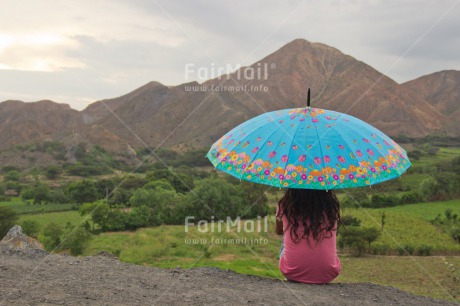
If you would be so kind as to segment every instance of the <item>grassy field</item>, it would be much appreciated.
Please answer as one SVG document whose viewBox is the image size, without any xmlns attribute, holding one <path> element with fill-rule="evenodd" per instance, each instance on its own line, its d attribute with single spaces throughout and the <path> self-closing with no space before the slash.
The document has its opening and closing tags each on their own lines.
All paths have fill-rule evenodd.
<svg viewBox="0 0 460 306">
<path fill-rule="evenodd" d="M 336 280 L 336 282 L 369 282 L 393 287 L 416 294 L 430 296 L 436 298 L 460 301 L 460 256 L 434 256 L 424 257 L 416 256 L 412 257 L 404 256 L 368 256 L 364 257 L 341 257 L 342 269 L 341 275 Z"/>
<path fill-rule="evenodd" d="M 9 207 L 13 208 L 18 214 L 44 213 L 48 212 L 67 211 L 71 210 L 73 205 L 71 204 L 57 204 L 35 205 L 27 202 L 18 197 L 12 197 L 10 201 L 4 201 L 0 202 L 0 206 Z"/>
<path fill-rule="evenodd" d="M 441 214 L 441 216 L 444 216 L 444 210 L 451 209 L 453 213 L 457 213 L 460 217 L 460 199 L 441 202 L 433 202 L 421 203 L 414 205 L 413 204 L 397 206 L 384 209 L 388 212 L 398 213 L 406 215 L 423 219 L 429 221 L 435 218 L 437 214 Z"/>
<path fill-rule="evenodd" d="M 455 156 L 460 156 L 460 148 L 440 148 L 435 156 L 429 156 L 427 155 L 421 156 L 419 160 L 411 159 L 412 167 L 405 173 L 399 179 L 404 190 L 418 190 L 421 182 L 437 171 L 436 166 L 438 163 L 452 160 Z"/>
<path fill-rule="evenodd" d="M 455 157 L 460 155 L 460 148 L 451 147 L 448 147 L 444 148 L 440 148 L 438 152 L 437 152 L 435 156 L 421 156 L 419 160 L 411 160 L 411 161 L 415 168 L 417 166 L 433 165 L 437 163 L 442 161 L 451 160 Z"/>
<path fill-rule="evenodd" d="M 446 209 L 452 209 L 454 213 L 460 214 L 460 200 L 452 200 L 452 201 L 429 203 L 412 204 L 380 209 L 363 209 L 349 208 L 345 209 L 342 215 L 351 215 L 358 218 L 362 221 L 361 226 L 371 226 L 381 229 L 381 216 L 384 211 L 385 215 L 385 225 L 381 235 L 374 244 L 375 247 L 385 245 L 394 251 L 399 247 L 408 245 L 417 248 L 424 246 L 431 246 L 435 253 L 442 251 L 445 253 L 460 253 L 460 244 L 456 243 L 451 237 L 429 222 L 432 219 L 439 213 L 443 216 Z"/>
<path fill-rule="evenodd" d="M 25 220 L 34 220 L 38 222 L 40 229 L 40 231 L 43 230 L 46 225 L 53 222 L 64 227 L 66 226 L 67 222 L 71 222 L 74 225 L 79 225 L 85 219 L 76 211 L 66 211 L 64 212 L 54 212 L 38 214 L 26 214 L 20 216 L 19 223 L 23 222 Z"/>
</svg>

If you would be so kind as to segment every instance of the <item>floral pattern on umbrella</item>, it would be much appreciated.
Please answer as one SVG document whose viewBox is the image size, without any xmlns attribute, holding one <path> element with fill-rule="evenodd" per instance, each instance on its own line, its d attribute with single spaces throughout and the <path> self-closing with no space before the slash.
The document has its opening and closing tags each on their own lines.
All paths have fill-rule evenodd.
<svg viewBox="0 0 460 306">
<path fill-rule="evenodd" d="M 278 187 L 293 188 L 322 189 L 326 190 L 333 189 L 369 186 L 400 176 L 411 164 L 404 149 L 382 132 L 368 124 L 352 116 L 328 110 L 313 108 L 297 108 L 266 113 L 249 120 L 236 127 L 218 140 L 211 148 L 207 156 L 215 167 L 238 178 L 249 181 Z"/>
</svg>

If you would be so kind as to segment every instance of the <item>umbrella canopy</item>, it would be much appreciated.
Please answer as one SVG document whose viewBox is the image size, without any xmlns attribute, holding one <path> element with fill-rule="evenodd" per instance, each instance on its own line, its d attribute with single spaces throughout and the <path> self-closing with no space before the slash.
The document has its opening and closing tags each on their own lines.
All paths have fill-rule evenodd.
<svg viewBox="0 0 460 306">
<path fill-rule="evenodd" d="M 400 176 L 411 164 L 404 149 L 382 132 L 361 120 L 345 114 L 323 109 L 305 107 L 307 108 L 286 109 L 262 114 L 237 126 L 214 143 L 206 155 L 216 168 L 244 180 L 278 187 L 289 188 L 322 189 L 326 190 L 374 185 Z"/>
</svg>

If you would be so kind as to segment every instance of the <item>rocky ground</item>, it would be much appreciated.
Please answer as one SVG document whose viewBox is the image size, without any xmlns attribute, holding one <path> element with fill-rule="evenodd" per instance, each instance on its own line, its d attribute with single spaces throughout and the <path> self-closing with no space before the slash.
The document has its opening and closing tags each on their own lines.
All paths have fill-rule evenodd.
<svg viewBox="0 0 460 306">
<path fill-rule="evenodd" d="M 365 283 L 348 284 L 308 285 L 239 274 L 214 268 L 166 269 L 140 266 L 121 262 L 111 254 L 103 253 L 97 256 L 85 257 L 77 257 L 49 254 L 44 251 L 31 248 L 19 249 L 17 240 L 13 246 L 2 241 L 0 245 L 0 305 L 199 305 L 203 304 L 220 305 L 235 305 L 239 304 L 262 305 L 458 305 L 457 303 L 413 295 L 394 288 Z"/>
</svg>

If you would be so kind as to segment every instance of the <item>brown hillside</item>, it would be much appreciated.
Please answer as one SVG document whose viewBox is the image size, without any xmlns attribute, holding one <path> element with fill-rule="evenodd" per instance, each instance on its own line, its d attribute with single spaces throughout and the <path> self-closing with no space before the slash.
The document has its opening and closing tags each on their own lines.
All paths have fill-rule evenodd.
<svg viewBox="0 0 460 306">
<path fill-rule="evenodd" d="M 402 84 L 402 86 L 432 104 L 436 109 L 447 117 L 445 128 L 448 133 L 458 135 L 460 132 L 460 127 L 458 124 L 458 119 L 460 115 L 460 71 L 450 70 L 438 72 L 420 77 L 414 80 Z"/>
<path fill-rule="evenodd" d="M 162 84 L 154 81 L 152 81 L 129 93 L 125 95 L 115 98 L 110 99 L 106 99 L 92 103 L 85 108 L 82 112 L 83 113 L 85 122 L 89 124 L 111 114 L 111 112 L 128 101 L 135 99 L 138 96 L 156 87 L 163 86 Z"/>
<path fill-rule="evenodd" d="M 252 117 L 267 111 L 278 109 L 305 106 L 305 94 L 307 86 L 313 89 L 313 105 L 319 107 L 345 112 L 358 117 L 374 125 L 390 135 L 406 134 L 412 136 L 422 136 L 433 133 L 441 129 L 444 116 L 424 100 L 364 63 L 329 46 L 298 39 L 292 42 L 251 66 L 254 69 L 268 67 L 266 71 L 261 71 L 262 78 L 250 80 L 238 76 L 238 72 L 208 81 L 201 86 L 197 83 L 183 84 L 172 88 L 157 86 L 146 90 L 116 109 L 117 117 L 109 115 L 98 122 L 91 132 L 94 136 L 102 126 L 108 129 L 135 147 L 142 146 L 140 139 L 151 147 L 162 145 L 171 146 L 175 145 L 208 146 L 224 133 L 236 125 Z M 259 88 L 266 88 L 266 91 L 231 91 L 230 86 L 251 86 Z M 198 87 L 210 90 L 211 86 L 221 88 L 212 92 L 201 91 Z M 241 76 L 247 68 L 240 68 Z"/>
<path fill-rule="evenodd" d="M 421 98 L 414 95 L 389 78 L 374 69 L 368 65 L 342 53 L 337 49 L 318 43 L 312 43 L 299 39 L 288 44 L 260 61 L 260 63 L 276 64 L 276 68 L 270 71 L 268 80 L 241 81 L 242 85 L 249 82 L 254 85 L 265 84 L 269 89 L 267 93 L 238 94 L 239 98 L 246 100 L 249 104 L 255 102 L 265 110 L 305 106 L 305 97 L 306 87 L 310 87 L 312 91 L 312 106 L 329 109 L 350 114 L 374 125 L 390 135 L 406 134 L 413 136 L 420 136 L 430 134 L 441 128 L 443 116 Z M 258 66 L 256 62 L 252 67 Z"/>
<path fill-rule="evenodd" d="M 81 113 L 71 108 L 68 104 L 62 104 L 47 100 L 30 103 L 10 100 L 0 103 L 0 148 L 4 149 L 16 144 L 21 144 L 55 139 L 57 137 L 61 138 L 77 132 L 83 125 Z"/>
</svg>

